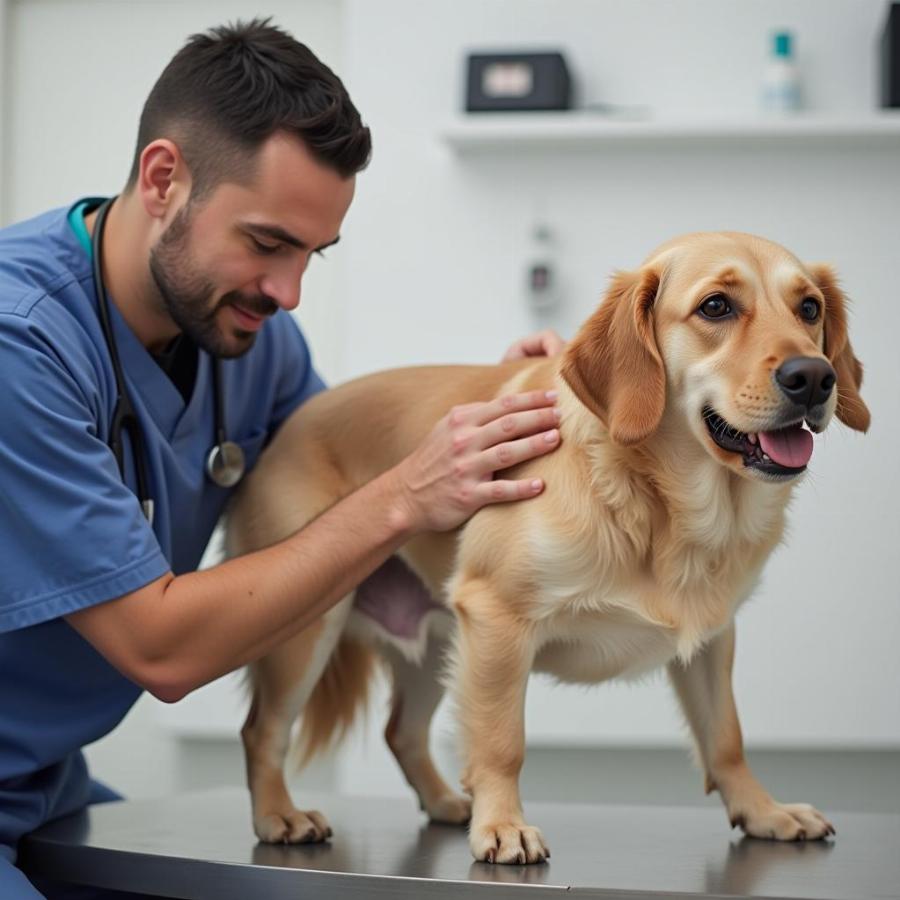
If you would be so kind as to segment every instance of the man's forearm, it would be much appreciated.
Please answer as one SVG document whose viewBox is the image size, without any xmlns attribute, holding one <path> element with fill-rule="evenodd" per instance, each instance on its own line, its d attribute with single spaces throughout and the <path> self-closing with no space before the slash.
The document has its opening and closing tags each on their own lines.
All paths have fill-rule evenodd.
<svg viewBox="0 0 900 900">
<path fill-rule="evenodd" d="M 227 562 L 212 569 L 174 577 L 171 572 L 125 596 L 68 614 L 65 619 L 121 672 L 160 698 L 172 701 L 219 676 L 256 660 L 315 620 L 366 577 L 415 533 L 456 529 L 485 504 L 529 499 L 544 490 L 541 479 L 495 477 L 496 473 L 551 451 L 559 443 L 559 411 L 553 407 L 556 392 L 535 390 L 455 407 L 442 418 L 414 451 L 392 469 L 332 507 L 292 537 L 272 547 Z"/>
<path fill-rule="evenodd" d="M 371 573 L 411 536 L 410 524 L 402 509 L 395 481 L 389 472 L 349 495 L 292 536 L 271 547 L 224 562 L 212 568 L 179 576 L 169 581 L 157 611 L 152 643 L 176 697 L 258 658 L 318 618 Z"/>
</svg>

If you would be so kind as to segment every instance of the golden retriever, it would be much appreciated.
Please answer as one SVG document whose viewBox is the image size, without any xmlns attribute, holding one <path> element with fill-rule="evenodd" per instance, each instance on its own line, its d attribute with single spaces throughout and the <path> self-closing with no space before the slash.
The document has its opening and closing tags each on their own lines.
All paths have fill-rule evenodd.
<svg viewBox="0 0 900 900">
<path fill-rule="evenodd" d="M 560 449 L 519 466 L 512 477 L 542 477 L 547 489 L 533 500 L 483 507 L 457 532 L 417 535 L 374 580 L 376 596 L 348 596 L 321 619 L 251 667 L 252 704 L 243 732 L 255 832 L 262 841 L 320 841 L 332 833 L 322 813 L 295 810 L 282 775 L 292 727 L 301 712 L 307 755 L 321 747 L 350 722 L 365 693 L 375 649 L 393 672 L 393 699 L 386 739 L 427 814 L 435 820 L 470 824 L 470 846 L 476 859 L 499 863 L 535 863 L 550 856 L 544 837 L 524 819 L 517 783 L 525 745 L 523 706 L 529 672 L 547 672 L 564 682 L 596 683 L 666 666 L 696 742 L 707 791 L 719 790 L 731 822 L 753 836 L 783 840 L 821 839 L 835 830 L 815 807 L 773 800 L 747 767 L 731 684 L 735 613 L 751 591 L 767 558 L 781 538 L 787 502 L 811 455 L 813 438 L 835 415 L 853 430 L 866 431 L 870 415 L 859 394 L 862 370 L 848 340 L 844 298 L 828 265 L 805 265 L 778 244 L 742 233 L 696 233 L 672 240 L 655 251 L 637 271 L 616 273 L 604 300 L 560 356 L 495 365 L 406 368 L 357 379 L 313 398 L 286 422 L 244 485 L 229 514 L 229 553 L 246 553 L 285 538 L 340 498 L 408 456 L 450 407 L 530 389 L 558 388 L 562 441 Z M 453 693 L 463 740 L 465 797 L 453 791 L 437 771 L 428 750 L 428 729 L 445 682 Z M 427 591 L 394 590 L 392 568 L 406 565 L 416 572 Z M 411 617 L 393 602 L 414 606 Z"/>
</svg>

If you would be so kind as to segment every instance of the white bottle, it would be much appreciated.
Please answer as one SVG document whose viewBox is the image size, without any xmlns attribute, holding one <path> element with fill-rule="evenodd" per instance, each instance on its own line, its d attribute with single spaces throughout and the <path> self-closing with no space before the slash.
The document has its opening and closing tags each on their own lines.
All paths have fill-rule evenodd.
<svg viewBox="0 0 900 900">
<path fill-rule="evenodd" d="M 799 73 L 793 57 L 792 36 L 790 32 L 777 32 L 773 34 L 772 53 L 764 74 L 762 100 L 764 110 L 773 113 L 790 113 L 799 110 L 801 106 L 800 84 Z"/>
</svg>

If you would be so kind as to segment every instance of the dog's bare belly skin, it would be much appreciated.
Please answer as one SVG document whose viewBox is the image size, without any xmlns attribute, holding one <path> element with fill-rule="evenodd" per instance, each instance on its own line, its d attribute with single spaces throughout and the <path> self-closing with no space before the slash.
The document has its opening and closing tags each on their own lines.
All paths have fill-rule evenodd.
<svg viewBox="0 0 900 900">
<path fill-rule="evenodd" d="M 325 746 L 364 701 L 372 652 L 380 653 L 393 676 L 392 706 L 385 737 L 423 810 L 435 821 L 467 822 L 474 858 L 495 863 L 538 863 L 550 857 L 542 832 L 526 822 L 517 784 L 525 753 L 525 693 L 533 670 L 566 682 L 593 684 L 665 667 L 694 739 L 706 791 L 719 791 L 729 821 L 754 837 L 788 841 L 826 838 L 835 832 L 827 818 L 809 804 L 779 802 L 755 779 L 747 763 L 731 681 L 735 651 L 735 615 L 783 535 L 786 507 L 812 455 L 813 437 L 836 417 L 853 430 L 867 431 L 870 415 L 859 393 L 863 370 L 849 343 L 843 294 L 829 266 L 804 264 L 786 249 L 756 236 L 725 232 L 682 236 L 658 248 L 638 270 L 616 273 L 606 297 L 560 357 L 488 366 L 426 367 L 377 373 L 319 394 L 286 421 L 245 483 L 234 507 L 234 551 L 247 552 L 286 537 L 341 498 L 407 457 L 452 407 L 490 401 L 514 391 L 558 389 L 560 448 L 508 471 L 511 478 L 541 478 L 547 488 L 533 500 L 485 507 L 455 533 L 418 534 L 399 553 L 426 588 L 399 577 L 396 562 L 361 591 L 356 609 L 351 598 L 251 667 L 254 700 L 243 733 L 256 833 L 263 841 L 322 841 L 331 835 L 324 815 L 295 809 L 282 774 L 292 726 L 300 713 L 315 746 Z M 446 684 L 453 692 L 465 762 L 462 796 L 445 783 L 430 758 L 429 724 Z M 755 661 L 778 666 L 791 678 L 791 659 Z"/>
</svg>

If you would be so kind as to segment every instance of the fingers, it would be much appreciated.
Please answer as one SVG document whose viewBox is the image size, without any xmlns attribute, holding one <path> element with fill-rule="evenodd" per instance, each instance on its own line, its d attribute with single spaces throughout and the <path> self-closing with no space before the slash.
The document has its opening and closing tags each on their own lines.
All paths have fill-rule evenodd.
<svg viewBox="0 0 900 900">
<path fill-rule="evenodd" d="M 515 440 L 544 432 L 549 433 L 557 428 L 560 421 L 560 413 L 556 407 L 541 409 L 507 414 L 481 427 L 473 439 L 473 445 L 482 450 L 500 445 L 509 448 L 509 455 L 505 457 L 501 456 L 497 461 L 500 465 L 492 465 L 493 469 L 504 468 L 528 458 L 533 454 L 516 459 L 510 454 L 514 443 L 521 446 L 521 442 Z"/>
<path fill-rule="evenodd" d="M 506 394 L 486 403 L 472 404 L 465 407 L 461 407 L 453 412 L 464 411 L 471 415 L 470 423 L 476 425 L 483 425 L 503 416 L 521 411 L 552 407 L 556 401 L 558 396 L 556 391 L 548 391 L 537 390 L 513 394 Z"/>
<path fill-rule="evenodd" d="M 529 480 L 498 480 L 483 482 L 475 488 L 473 499 L 477 507 L 489 504 L 502 503 L 525 499 L 536 496 L 542 492 L 544 485 L 542 479 L 531 479 Z"/>
<path fill-rule="evenodd" d="M 534 391 L 505 395 L 493 401 L 456 408 L 451 412 L 449 422 L 454 433 L 452 441 L 454 455 L 462 462 L 461 468 L 477 478 L 490 478 L 494 472 L 509 468 L 555 449 L 560 440 L 559 430 L 560 412 L 553 404 L 557 395 L 555 391 Z M 534 492 L 529 482 L 523 482 L 516 489 L 522 497 Z"/>
<path fill-rule="evenodd" d="M 551 329 L 547 329 L 536 336 L 538 340 L 535 342 L 536 346 L 529 344 L 526 345 L 526 352 L 528 356 L 554 356 L 562 352 L 565 348 L 566 342 L 558 333 Z"/>
<path fill-rule="evenodd" d="M 561 437 L 557 428 L 549 431 L 518 440 L 505 442 L 491 447 L 480 454 L 479 462 L 487 474 L 511 467 L 549 452 L 558 446 Z M 499 479 L 484 481 L 475 488 L 473 499 L 479 504 L 500 503 L 534 497 L 544 490 L 544 481 L 539 478 L 513 480 Z"/>
<path fill-rule="evenodd" d="M 432 430 L 424 442 L 395 468 L 398 493 L 414 531 L 444 531 L 457 527 L 483 505 L 533 497 L 545 487 L 540 479 L 494 480 L 494 473 L 550 452 L 560 444 L 559 413 L 555 406 L 557 392 L 540 390 L 506 395 L 494 400 L 454 407 Z"/>
<path fill-rule="evenodd" d="M 557 355 L 565 348 L 566 342 L 558 333 L 550 328 L 541 332 L 530 335 L 512 345 L 506 352 L 502 360 L 504 362 L 522 359 L 527 357 L 552 356 Z"/>
</svg>

